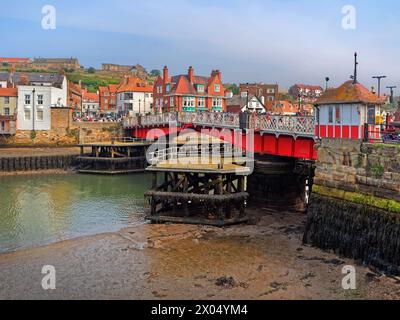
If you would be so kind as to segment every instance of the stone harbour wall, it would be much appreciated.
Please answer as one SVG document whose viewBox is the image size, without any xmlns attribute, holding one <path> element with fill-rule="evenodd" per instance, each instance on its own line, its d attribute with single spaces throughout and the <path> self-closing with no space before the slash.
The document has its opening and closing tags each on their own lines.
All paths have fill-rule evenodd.
<svg viewBox="0 0 400 320">
<path fill-rule="evenodd" d="M 339 254 L 382 269 L 389 273 L 400 274 L 400 146 L 394 145 L 364 143 L 360 141 L 353 140 L 323 139 L 318 146 L 318 155 L 313 188 L 307 215 L 308 215 L 304 242 L 326 250 L 331 250 Z"/>
</svg>

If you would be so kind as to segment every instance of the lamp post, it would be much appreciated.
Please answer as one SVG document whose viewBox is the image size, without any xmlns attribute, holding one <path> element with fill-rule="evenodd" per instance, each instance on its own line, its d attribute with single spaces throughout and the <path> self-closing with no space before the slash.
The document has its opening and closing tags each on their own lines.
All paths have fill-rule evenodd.
<svg viewBox="0 0 400 320">
<path fill-rule="evenodd" d="M 325 78 L 326 84 L 326 92 L 328 89 L 328 84 L 330 80 L 330 78 L 328 77 Z"/>
<path fill-rule="evenodd" d="M 32 90 L 32 128 L 34 132 L 35 130 L 35 91 L 36 93 L 35 88 Z"/>
<path fill-rule="evenodd" d="M 398 88 L 396 87 L 398 86 L 388 86 L 385 88 L 390 89 L 390 104 L 393 104 L 394 102 L 394 89 Z"/>
<path fill-rule="evenodd" d="M 385 76 L 374 76 L 371 78 L 379 80 L 378 81 L 378 97 L 380 97 L 381 89 L 381 80 L 387 77 Z"/>
</svg>

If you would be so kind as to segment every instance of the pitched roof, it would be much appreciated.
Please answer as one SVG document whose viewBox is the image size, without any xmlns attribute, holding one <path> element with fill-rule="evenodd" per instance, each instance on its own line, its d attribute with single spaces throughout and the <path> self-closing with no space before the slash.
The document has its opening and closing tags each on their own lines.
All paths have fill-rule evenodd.
<svg viewBox="0 0 400 320">
<path fill-rule="evenodd" d="M 0 96 L 3 97 L 17 97 L 18 95 L 18 89 L 16 88 L 0 88 Z"/>
<path fill-rule="evenodd" d="M 354 84 L 352 79 L 343 84 L 339 87 L 334 89 L 328 89 L 321 97 L 316 100 L 316 105 L 327 104 L 352 103 L 377 104 L 385 104 L 384 100 L 380 98 L 375 94 L 371 92 L 365 87 L 359 83 Z"/>
<path fill-rule="evenodd" d="M 136 77 L 128 77 L 123 80 L 123 81 L 118 87 L 117 91 L 118 93 L 129 92 L 143 92 L 152 93 L 153 91 L 153 86 L 150 85 L 145 81 Z"/>
<path fill-rule="evenodd" d="M 65 76 L 61 74 L 57 73 L 20 73 L 18 72 L 13 74 L 13 83 L 18 84 L 20 83 L 21 77 L 21 76 L 26 75 L 28 78 L 29 83 L 50 83 L 54 86 L 56 86 L 60 87 L 63 83 Z M 0 81 L 8 81 L 9 79 L 9 72 L 0 72 Z"/>
<path fill-rule="evenodd" d="M 92 93 L 88 92 L 85 90 L 83 90 L 82 93 L 82 97 L 85 103 L 86 102 L 99 102 L 99 95 L 96 93 Z"/>
</svg>

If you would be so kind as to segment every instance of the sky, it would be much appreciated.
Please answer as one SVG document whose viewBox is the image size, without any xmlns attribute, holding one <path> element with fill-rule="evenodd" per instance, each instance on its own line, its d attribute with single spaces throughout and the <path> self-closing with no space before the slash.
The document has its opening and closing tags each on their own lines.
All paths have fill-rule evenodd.
<svg viewBox="0 0 400 320">
<path fill-rule="evenodd" d="M 332 87 L 345 82 L 353 72 L 353 55 L 356 50 L 359 55 L 359 71 L 360 81 L 369 88 L 375 84 L 372 75 L 387 75 L 382 86 L 398 85 L 400 93 L 400 31 L 400 2 L 395 0 L 198 0 L 84 0 L 16 0 L 10 1 L 0 0 L 0 57 L 77 57 L 83 66 L 100 68 L 102 63 L 133 64 L 140 63 L 148 70 L 161 69 L 167 64 L 171 74 L 186 73 L 189 66 L 193 66 L 197 75 L 209 75 L 212 69 L 220 69 L 223 74 L 223 82 L 254 82 L 277 83 L 286 88 L 295 83 L 324 84 L 325 77 L 330 77 Z M 56 29 L 47 30 L 42 28 L 42 8 L 46 5 L 53 5 L 56 11 Z M 348 16 L 348 12 L 342 13 L 343 7 L 350 5 L 355 9 L 355 29 L 342 28 L 342 20 Z"/>
</svg>

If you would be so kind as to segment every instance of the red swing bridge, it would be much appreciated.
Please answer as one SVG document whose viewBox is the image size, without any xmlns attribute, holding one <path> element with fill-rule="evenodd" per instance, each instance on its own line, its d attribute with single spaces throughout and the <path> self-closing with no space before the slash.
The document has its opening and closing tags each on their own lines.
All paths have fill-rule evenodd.
<svg viewBox="0 0 400 320">
<path fill-rule="evenodd" d="M 315 144 L 318 132 L 314 116 L 298 116 L 255 114 L 240 113 L 242 114 L 201 112 L 203 113 L 174 112 L 151 115 L 138 116 L 126 118 L 123 123 L 125 131 L 130 137 L 153 140 L 173 134 L 178 134 L 184 130 L 191 129 L 222 139 L 237 147 L 242 147 L 246 152 L 261 155 L 277 156 L 308 160 L 317 160 L 317 154 Z"/>
</svg>

